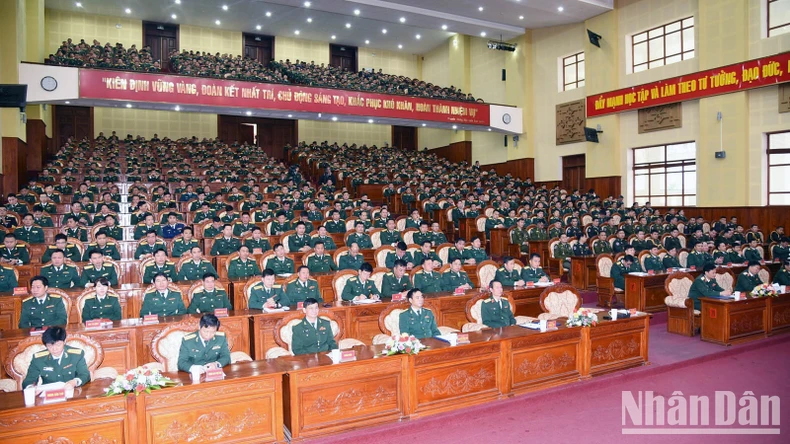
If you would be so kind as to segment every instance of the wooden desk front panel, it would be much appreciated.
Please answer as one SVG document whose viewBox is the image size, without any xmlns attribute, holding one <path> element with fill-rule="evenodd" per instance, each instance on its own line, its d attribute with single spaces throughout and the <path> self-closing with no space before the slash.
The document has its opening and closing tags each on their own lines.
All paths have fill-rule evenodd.
<svg viewBox="0 0 790 444">
<path fill-rule="evenodd" d="M 127 399 L 122 396 L 107 398 L 99 396 L 90 399 L 70 400 L 65 403 L 58 403 L 47 405 L 39 405 L 34 408 L 21 407 L 0 412 L 0 442 L 20 444 L 77 443 L 109 443 L 120 444 L 137 442 L 134 433 L 130 433 L 131 425 L 127 408 Z M 14 396 L 21 400 L 23 395 L 19 392 L 3 394 L 8 397 Z"/>
<path fill-rule="evenodd" d="M 769 308 L 768 318 L 770 325 L 769 334 L 773 334 L 781 332 L 790 327 L 790 293 L 786 293 L 776 298 L 770 298 L 768 301 L 768 310 Z"/>
<path fill-rule="evenodd" d="M 0 296 L 0 330 L 9 330 L 17 328 L 19 324 L 19 318 L 21 311 L 21 297 L 8 295 Z"/>
<path fill-rule="evenodd" d="M 293 371 L 285 375 L 285 389 L 284 409 L 285 423 L 294 439 L 324 435 L 359 427 L 397 421 L 406 416 L 408 407 L 407 370 L 408 358 L 402 355 L 389 357 L 363 360 L 338 366 L 325 366 Z"/>
<path fill-rule="evenodd" d="M 448 296 L 438 299 L 435 304 L 430 304 L 429 308 L 431 308 L 437 319 L 437 325 L 441 326 L 445 326 L 461 330 L 464 324 L 470 322 L 466 316 L 466 304 L 477 292 L 469 292 L 460 296 Z M 426 305 L 429 305 L 430 300 L 426 300 Z"/>
<path fill-rule="evenodd" d="M 377 335 L 382 333 L 379 328 L 378 322 L 380 314 L 388 307 L 387 302 L 367 305 L 358 305 L 350 307 L 345 311 L 346 315 L 346 334 L 343 336 L 356 339 L 368 344 L 372 343 L 372 339 Z M 333 310 L 333 313 L 340 316 L 342 310 Z M 426 300 L 426 306 L 428 305 Z"/>
<path fill-rule="evenodd" d="M 716 343 L 723 345 L 729 345 L 739 341 L 763 337 L 767 334 L 768 322 L 768 311 L 766 298 L 759 298 L 737 301 L 732 301 L 709 298 L 701 298 L 701 340 Z"/>
<path fill-rule="evenodd" d="M 519 316 L 528 316 L 537 318 L 539 314 L 543 312 L 540 306 L 540 295 L 546 289 L 542 287 L 524 288 L 517 289 L 510 287 L 505 290 L 505 295 L 512 296 L 515 302 L 515 308 L 514 315 Z"/>
<path fill-rule="evenodd" d="M 489 343 L 484 342 L 456 347 L 447 347 L 424 351 L 410 359 L 414 363 L 410 366 L 412 372 L 411 417 L 436 413 L 498 399 L 509 389 L 506 374 L 503 370 L 505 365 L 501 352 L 502 340 Z"/>
<path fill-rule="evenodd" d="M 664 283 L 668 275 L 662 274 L 643 276 L 629 275 L 625 275 L 625 304 L 626 308 L 632 308 L 649 313 L 653 313 L 667 310 L 663 300 L 667 295 L 664 287 Z"/>
<path fill-rule="evenodd" d="M 587 374 L 592 376 L 641 365 L 648 363 L 649 316 L 636 316 L 631 318 L 604 323 L 592 328 L 582 328 L 583 339 L 590 342 L 586 349 L 589 356 L 583 376 Z"/>
<path fill-rule="evenodd" d="M 512 355 L 509 372 L 513 393 L 522 393 L 553 386 L 568 382 L 580 380 L 583 369 L 583 363 L 585 358 L 582 348 L 582 337 L 580 329 L 564 329 L 553 332 L 513 339 L 510 346 Z"/>
<path fill-rule="evenodd" d="M 208 385 L 187 385 L 154 392 L 137 398 L 138 424 L 140 442 L 149 443 L 214 442 L 257 443 L 282 441 L 284 437 L 282 426 L 282 374 L 272 374 L 213 382 Z"/>
</svg>

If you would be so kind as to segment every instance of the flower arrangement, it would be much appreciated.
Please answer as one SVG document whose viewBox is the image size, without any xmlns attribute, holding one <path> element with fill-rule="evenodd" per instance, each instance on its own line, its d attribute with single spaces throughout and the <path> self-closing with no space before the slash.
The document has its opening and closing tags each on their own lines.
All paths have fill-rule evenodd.
<svg viewBox="0 0 790 444">
<path fill-rule="evenodd" d="M 133 393 L 137 395 L 143 392 L 149 393 L 153 390 L 161 389 L 167 387 L 171 387 L 177 385 L 174 381 L 162 375 L 158 369 L 142 366 L 128 371 L 123 375 L 119 375 L 111 384 L 107 390 L 106 396 L 111 396 L 121 394 L 127 395 Z"/>
<path fill-rule="evenodd" d="M 751 296 L 756 297 L 774 297 L 778 296 L 778 292 L 776 288 L 771 284 L 765 283 L 767 284 L 762 284 L 755 287 L 751 292 Z"/>
<path fill-rule="evenodd" d="M 598 320 L 596 314 L 591 310 L 587 308 L 579 308 L 576 312 L 571 314 L 566 322 L 566 326 L 571 327 L 581 326 L 582 327 L 587 327 L 596 325 Z"/>
<path fill-rule="evenodd" d="M 386 355 L 389 356 L 397 354 L 417 354 L 421 350 L 428 347 L 424 345 L 414 336 L 403 333 L 400 335 L 394 335 L 386 341 L 385 347 L 382 351 L 382 355 Z"/>
</svg>

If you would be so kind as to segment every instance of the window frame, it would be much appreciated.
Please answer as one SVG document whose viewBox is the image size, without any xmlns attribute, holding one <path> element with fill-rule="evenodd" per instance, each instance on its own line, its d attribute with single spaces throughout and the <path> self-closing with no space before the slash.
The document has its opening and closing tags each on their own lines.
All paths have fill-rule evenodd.
<svg viewBox="0 0 790 444">
<path fill-rule="evenodd" d="M 766 151 L 767 173 L 767 182 L 766 186 L 767 194 L 767 206 L 777 205 L 779 204 L 771 204 L 771 198 L 772 194 L 785 195 L 790 195 L 790 191 L 779 191 L 771 192 L 771 167 L 790 167 L 790 163 L 785 163 L 773 165 L 771 163 L 771 154 L 790 154 L 790 147 L 784 148 L 771 149 L 771 135 L 790 133 L 790 129 L 785 131 L 778 131 L 766 133 Z"/>
<path fill-rule="evenodd" d="M 775 3 L 780 0 L 767 0 L 766 5 L 766 22 L 767 38 L 772 38 L 771 31 L 787 27 L 790 27 L 790 22 L 783 23 L 773 27 L 771 27 L 770 13 L 771 7 L 771 3 Z M 776 35 L 784 34 L 790 32 L 790 31 L 786 31 Z"/>
<path fill-rule="evenodd" d="M 579 79 L 579 64 L 587 61 L 583 50 L 581 51 L 561 58 L 561 62 L 560 66 L 562 79 L 562 88 L 561 92 L 563 92 L 581 88 L 585 86 L 585 79 Z M 568 66 L 574 66 L 576 77 L 575 81 L 566 82 L 565 68 Z M 566 65 L 566 60 L 571 59 L 573 57 L 574 61 Z M 574 85 L 574 87 L 569 90 L 568 85 Z M 585 65 L 585 78 L 586 76 L 586 63 Z M 583 58 L 579 60 L 580 54 Z M 578 83 L 584 83 L 581 85 Z"/>
<path fill-rule="evenodd" d="M 689 19 L 696 19 L 693 15 L 661 25 L 631 35 L 631 73 L 643 72 L 653 68 L 650 67 L 651 63 L 661 60 L 663 64 L 653 67 L 656 68 L 669 65 L 666 62 L 667 58 L 674 57 L 680 55 L 680 61 L 688 60 L 695 57 L 696 47 L 696 37 L 694 33 L 696 22 L 687 27 L 683 27 L 683 22 Z M 677 33 L 680 35 L 680 52 L 667 56 L 666 49 L 666 42 L 667 36 Z M 651 60 L 650 55 L 650 41 L 662 39 L 663 55 L 664 56 Z M 636 64 L 635 57 L 635 45 L 644 43 L 646 46 L 646 62 Z M 694 48 L 687 50 L 684 49 L 683 30 L 690 30 L 694 36 Z M 680 28 L 667 34 L 666 27 L 679 23 Z M 661 28 L 663 32 L 658 36 L 650 38 L 650 33 Z M 644 34 L 646 40 L 638 42 L 633 41 L 638 37 Z M 638 71 L 637 67 L 645 66 L 645 68 Z M 687 55 L 691 53 L 691 57 Z"/>
<path fill-rule="evenodd" d="M 633 201 L 635 202 L 642 197 L 652 202 L 654 198 L 664 198 L 664 204 L 655 206 L 696 206 L 696 200 L 697 196 L 696 191 L 690 194 L 686 190 L 686 182 L 685 174 L 691 172 L 698 173 L 696 161 L 696 153 L 694 159 L 684 159 L 667 161 L 667 151 L 670 146 L 689 144 L 694 144 L 696 151 L 696 141 L 692 140 L 664 144 L 636 147 L 631 149 L 632 162 L 631 169 L 631 180 L 633 192 Z M 652 149 L 663 148 L 664 152 L 663 161 L 658 162 L 636 163 L 636 152 L 639 150 Z M 675 174 L 679 172 L 674 172 L 667 173 L 666 169 L 680 167 L 681 183 L 681 194 L 667 194 L 668 187 L 667 178 L 668 174 Z M 647 195 L 638 194 L 636 187 L 637 171 L 647 170 L 647 174 L 641 174 L 638 176 L 647 176 Z M 653 194 L 651 176 L 663 174 L 664 190 L 663 194 Z M 681 199 L 681 204 L 670 204 L 666 201 L 670 198 L 679 198 Z M 651 173 L 652 168 L 664 168 L 664 173 Z M 686 202 L 690 198 L 694 198 L 694 204 L 692 205 Z M 686 171 L 686 167 L 694 167 L 694 171 Z"/>
</svg>

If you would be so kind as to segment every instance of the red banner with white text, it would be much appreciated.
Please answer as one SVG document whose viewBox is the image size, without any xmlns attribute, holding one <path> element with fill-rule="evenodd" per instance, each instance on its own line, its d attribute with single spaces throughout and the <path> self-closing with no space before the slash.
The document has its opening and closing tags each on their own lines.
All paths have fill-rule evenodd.
<svg viewBox="0 0 790 444">
<path fill-rule="evenodd" d="M 390 118 L 489 126 L 490 112 L 488 104 L 439 100 L 293 85 L 275 84 L 160 74 L 79 69 L 79 98 L 163 103 L 227 107 L 250 109 L 265 109 Z"/>
<path fill-rule="evenodd" d="M 586 100 L 587 117 L 594 117 L 689 100 L 748 90 L 786 82 L 790 82 L 790 51 L 775 55 L 650 83 L 608 92 L 593 96 L 588 96 Z"/>
</svg>

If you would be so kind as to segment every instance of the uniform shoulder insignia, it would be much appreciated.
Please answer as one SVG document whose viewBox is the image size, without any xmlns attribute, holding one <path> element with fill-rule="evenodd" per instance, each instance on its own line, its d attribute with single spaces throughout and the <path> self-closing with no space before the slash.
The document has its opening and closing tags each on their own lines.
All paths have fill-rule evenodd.
<svg viewBox="0 0 790 444">
<path fill-rule="evenodd" d="M 60 299 L 61 297 L 60 295 L 50 294 L 48 296 L 53 298 Z"/>
<path fill-rule="evenodd" d="M 95 246 L 99 245 L 95 242 L 87 244 L 90 246 Z"/>
<path fill-rule="evenodd" d="M 94 269 L 94 265 L 90 264 L 91 265 L 87 265 L 83 268 L 85 268 L 85 270 Z"/>
<path fill-rule="evenodd" d="M 166 261 L 166 265 L 174 265 L 174 262 L 170 261 Z"/>
<path fill-rule="evenodd" d="M 225 336 L 225 332 L 216 332 L 215 334 L 216 336 L 220 336 L 224 337 Z"/>
<path fill-rule="evenodd" d="M 72 264 L 66 264 L 67 267 L 76 269 L 77 268 L 76 265 Z"/>
<path fill-rule="evenodd" d="M 84 351 L 81 349 L 74 347 L 68 347 L 67 345 L 65 352 L 68 354 L 79 355 L 84 354 Z"/>
<path fill-rule="evenodd" d="M 33 356 L 36 358 L 38 358 L 46 356 L 50 354 L 51 353 L 47 350 L 43 350 L 43 351 L 38 352 Z"/>
<path fill-rule="evenodd" d="M 116 298 L 116 299 L 120 297 L 117 294 L 107 293 L 108 298 L 109 297 Z"/>
<path fill-rule="evenodd" d="M 155 265 L 155 262 L 152 261 L 152 262 L 147 263 L 145 267 L 147 267 L 145 268 L 151 267 Z"/>
<path fill-rule="evenodd" d="M 258 284 L 253 285 L 252 289 L 263 289 L 262 284 L 258 283 Z"/>
<path fill-rule="evenodd" d="M 186 335 L 182 338 L 185 340 L 190 340 L 196 337 L 197 336 L 196 333 L 193 333 Z"/>
<path fill-rule="evenodd" d="M 25 247 L 25 244 L 20 243 L 16 245 L 17 248 L 24 247 Z"/>
<path fill-rule="evenodd" d="M 145 222 L 141 222 L 137 224 L 138 227 L 141 226 L 145 227 L 143 226 L 145 226 Z"/>
<path fill-rule="evenodd" d="M 417 274 L 422 274 L 424 270 L 422 269 L 421 269 L 416 272 L 414 273 Z"/>
<path fill-rule="evenodd" d="M 358 277 L 353 277 L 349 280 L 352 281 L 357 281 L 357 282 L 359 281 Z"/>
<path fill-rule="evenodd" d="M 390 272 L 386 273 L 387 276 L 394 276 L 394 273 Z"/>
<path fill-rule="evenodd" d="M 273 288 L 280 288 L 283 286 L 280 284 L 276 284 L 271 287 Z"/>
<path fill-rule="evenodd" d="M 500 267 L 499 270 L 500 271 L 505 271 L 505 268 L 504 267 Z"/>
<path fill-rule="evenodd" d="M 22 300 L 23 303 L 28 301 L 34 298 L 35 297 L 31 296 Z"/>
<path fill-rule="evenodd" d="M 48 246 L 48 249 L 52 249 L 53 250 L 57 249 L 57 246 L 53 245 Z"/>
<path fill-rule="evenodd" d="M 12 270 L 15 268 L 10 266 L 4 265 L 2 266 L 2 267 L 8 270 Z"/>
</svg>

